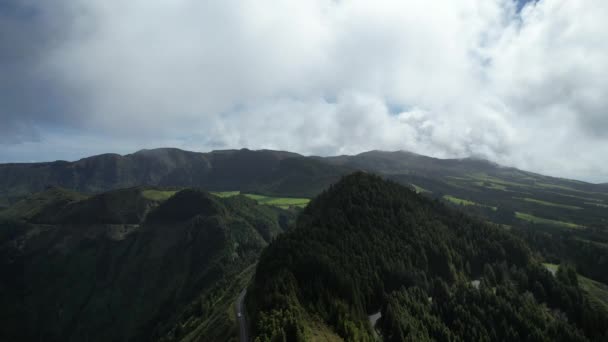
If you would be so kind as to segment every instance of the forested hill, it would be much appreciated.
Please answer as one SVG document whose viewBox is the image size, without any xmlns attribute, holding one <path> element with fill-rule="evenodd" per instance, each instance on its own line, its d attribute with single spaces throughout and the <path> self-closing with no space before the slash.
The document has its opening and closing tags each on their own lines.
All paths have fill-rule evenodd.
<svg viewBox="0 0 608 342">
<path fill-rule="evenodd" d="M 313 200 L 298 219 L 295 228 L 280 236 L 264 250 L 246 300 L 253 319 L 252 327 L 259 341 L 298 341 L 313 340 L 319 335 L 339 337 L 348 341 L 372 341 L 376 339 L 366 316 L 381 310 L 382 317 L 376 326 L 385 341 L 422 341 L 427 340 L 450 341 L 564 341 L 607 340 L 608 317 L 604 309 L 590 305 L 578 285 L 576 274 L 571 268 L 561 267 L 555 277 L 533 258 L 525 243 L 504 230 L 491 226 L 449 209 L 439 202 L 425 198 L 402 186 L 365 173 L 358 173 L 346 177 Z"/>
<path fill-rule="evenodd" d="M 51 188 L 18 203 L 0 215 L 0 341 L 178 341 L 184 339 L 200 341 L 237 341 L 234 302 L 251 277 L 254 265 L 263 247 L 290 224 L 295 214 L 291 211 L 260 204 L 244 196 L 221 198 L 200 190 L 187 189 L 179 191 L 137 187 L 108 192 L 89 197 L 59 188 Z"/>
</svg>

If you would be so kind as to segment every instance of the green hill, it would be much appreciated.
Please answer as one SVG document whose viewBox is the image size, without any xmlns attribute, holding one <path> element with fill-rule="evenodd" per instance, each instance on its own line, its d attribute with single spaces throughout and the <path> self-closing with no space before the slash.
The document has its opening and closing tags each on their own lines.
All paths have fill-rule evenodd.
<svg viewBox="0 0 608 342">
<path fill-rule="evenodd" d="M 380 311 L 382 317 L 376 327 L 386 341 L 460 340 L 465 341 L 478 340 L 509 341 L 526 339 L 536 341 L 603 339 L 607 337 L 608 314 L 589 305 L 577 282 L 570 282 L 568 276 L 555 278 L 534 258 L 524 242 L 508 232 L 451 210 L 439 202 L 430 200 L 402 186 L 368 174 L 358 173 L 344 178 L 312 201 L 298 218 L 295 228 L 281 235 L 265 249 L 258 265 L 254 281 L 248 292 L 248 307 L 253 319 L 252 327 L 259 341 L 302 341 L 312 339 L 319 321 L 348 341 L 375 341 L 375 335 L 368 322 L 368 315 Z"/>
<path fill-rule="evenodd" d="M 246 286 L 262 248 L 292 221 L 292 212 L 264 205 L 242 196 L 223 199 L 199 190 L 185 189 L 163 201 L 151 201 L 149 189 L 129 188 L 85 198 L 57 189 L 49 190 L 25 200 L 9 210 L 13 215 L 0 219 L 0 321 L 0 341 L 80 341 L 177 340 L 188 337 L 194 340 L 237 340 L 235 319 L 232 308 L 238 293 Z M 40 215 L 51 207 L 58 210 L 54 215 Z"/>
</svg>

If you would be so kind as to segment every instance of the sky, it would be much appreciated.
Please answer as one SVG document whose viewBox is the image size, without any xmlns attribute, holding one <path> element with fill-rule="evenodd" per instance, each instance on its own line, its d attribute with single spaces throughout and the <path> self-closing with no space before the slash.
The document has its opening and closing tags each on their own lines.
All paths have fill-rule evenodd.
<svg viewBox="0 0 608 342">
<path fill-rule="evenodd" d="M 354 154 L 369 150 L 405 150 L 441 158 L 477 157 L 539 173 L 594 182 L 608 182 L 608 2 L 604 0 L 431 0 L 427 1 L 349 0 L 223 0 L 219 1 L 175 0 L 1 0 L 0 5 L 0 162 L 71 160 L 105 152 L 130 153 L 143 148 L 172 147 L 198 151 L 232 148 L 288 150 L 308 155 Z"/>
</svg>

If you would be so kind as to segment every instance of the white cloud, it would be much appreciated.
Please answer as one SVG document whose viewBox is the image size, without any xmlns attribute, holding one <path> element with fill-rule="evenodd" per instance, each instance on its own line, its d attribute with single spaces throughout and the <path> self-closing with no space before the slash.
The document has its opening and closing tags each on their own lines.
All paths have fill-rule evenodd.
<svg viewBox="0 0 608 342">
<path fill-rule="evenodd" d="M 64 23 L 61 36 L 43 53 L 41 74 L 54 81 L 65 96 L 69 111 L 38 116 L 38 127 L 48 122 L 111 139 L 126 152 L 135 147 L 168 145 L 199 150 L 228 147 L 273 148 L 316 154 L 355 153 L 371 149 L 403 149 L 442 157 L 483 156 L 499 162 L 551 174 L 593 180 L 608 180 L 608 168 L 601 163 L 608 150 L 607 82 L 608 56 L 607 4 L 599 0 L 545 0 L 528 4 L 519 15 L 511 0 L 399 1 L 326 0 L 294 1 L 228 1 L 161 0 L 151 1 L 63 0 L 60 12 L 55 6 L 50 16 Z M 61 139 L 57 133 L 46 132 L 46 140 Z M 50 4 L 37 5 L 44 11 Z"/>
</svg>

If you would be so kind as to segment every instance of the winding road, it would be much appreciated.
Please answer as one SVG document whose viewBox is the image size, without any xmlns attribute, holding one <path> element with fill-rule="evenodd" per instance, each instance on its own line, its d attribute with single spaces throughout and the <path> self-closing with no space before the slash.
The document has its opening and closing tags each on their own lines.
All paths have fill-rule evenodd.
<svg viewBox="0 0 608 342">
<path fill-rule="evenodd" d="M 250 340 L 248 329 L 248 326 L 246 318 L 246 312 L 245 308 L 244 301 L 246 294 L 246 289 L 243 289 L 239 295 L 235 307 L 236 311 L 236 315 L 239 326 L 239 334 L 241 342 L 249 342 Z"/>
</svg>

